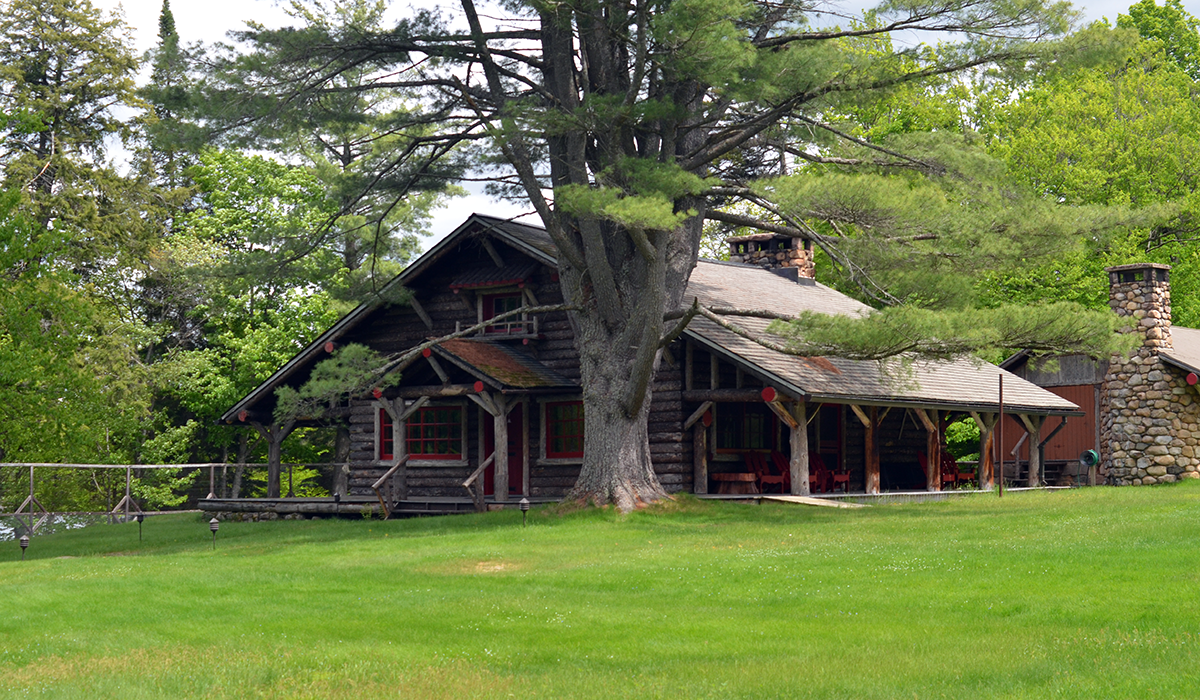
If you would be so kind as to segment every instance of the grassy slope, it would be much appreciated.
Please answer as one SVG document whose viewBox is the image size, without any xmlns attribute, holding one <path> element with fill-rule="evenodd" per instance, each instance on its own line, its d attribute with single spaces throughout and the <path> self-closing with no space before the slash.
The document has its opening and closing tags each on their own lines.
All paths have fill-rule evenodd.
<svg viewBox="0 0 1200 700">
<path fill-rule="evenodd" d="M 103 526 L 35 539 L 24 564 L 12 542 L 0 549 L 0 697 L 506 697 L 1139 698 L 1200 696 L 1200 549 L 1196 545 L 1200 482 L 1174 486 L 983 496 L 953 502 L 840 511 L 781 505 L 747 506 L 683 500 L 658 510 L 624 516 L 594 511 L 564 515 L 535 511 L 523 531 L 518 512 L 394 522 L 328 521 L 223 524 L 214 554 L 206 524 L 194 515 L 147 520 L 142 546 L 135 525 Z"/>
</svg>

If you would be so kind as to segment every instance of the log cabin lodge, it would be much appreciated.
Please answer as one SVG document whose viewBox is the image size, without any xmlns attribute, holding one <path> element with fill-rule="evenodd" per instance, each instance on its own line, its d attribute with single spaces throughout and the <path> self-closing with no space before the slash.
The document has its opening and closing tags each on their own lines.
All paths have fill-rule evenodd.
<svg viewBox="0 0 1200 700">
<path fill-rule="evenodd" d="M 382 507 L 387 515 L 442 513 L 559 500 L 571 489 L 579 472 L 584 442 L 579 362 L 567 313 L 522 311 L 561 303 L 553 243 L 539 227 L 475 214 L 411 264 L 384 289 L 406 288 L 405 303 L 368 302 L 346 315 L 225 413 L 221 420 L 255 429 L 269 442 L 273 471 L 267 499 L 207 499 L 200 506 L 216 512 L 347 513 Z M 968 482 L 988 490 L 996 480 L 988 448 L 976 473 L 962 474 L 944 453 L 944 426 L 967 415 L 981 425 L 981 443 L 990 445 L 999 410 L 1001 376 L 1005 412 L 1016 416 L 1031 444 L 1040 444 L 1043 425 L 1082 413 L 1077 404 L 991 364 L 967 359 L 945 362 L 915 362 L 905 371 L 890 373 L 878 363 L 831 357 L 799 357 L 773 350 L 698 315 L 668 348 L 654 381 L 649 427 L 652 462 L 661 484 L 670 492 L 688 491 L 704 497 L 738 497 L 765 492 L 834 496 L 909 491 L 938 491 Z M 360 343 L 389 356 L 480 324 L 479 332 L 430 346 L 399 368 L 399 383 L 347 401 L 325 424 L 334 423 L 348 440 L 335 499 L 280 498 L 279 459 L 282 441 L 306 420 L 274 424 L 275 388 L 302 385 L 315 365 L 343 344 Z M 731 262 L 700 260 L 692 274 L 685 298 L 710 306 L 761 309 L 792 316 L 808 311 L 854 315 L 869 307 L 813 280 L 812 250 L 804 241 L 772 233 L 729 238 Z M 768 338 L 766 320 L 732 316 L 729 321 L 752 336 Z M 808 484 L 792 479 L 797 463 L 808 465 Z M 485 322 L 504 313 L 512 314 L 490 325 Z M 1026 469 L 1036 485 L 1039 469 Z"/>
</svg>

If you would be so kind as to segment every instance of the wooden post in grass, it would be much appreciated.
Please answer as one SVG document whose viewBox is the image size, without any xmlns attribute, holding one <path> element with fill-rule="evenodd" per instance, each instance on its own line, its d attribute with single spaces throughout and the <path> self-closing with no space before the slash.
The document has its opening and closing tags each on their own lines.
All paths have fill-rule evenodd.
<svg viewBox="0 0 1200 700">
<path fill-rule="evenodd" d="M 984 490 L 990 490 L 993 486 L 993 457 L 992 453 L 993 439 L 993 430 L 997 421 L 997 415 L 971 411 L 969 414 L 976 423 L 980 431 L 980 445 L 979 460 L 976 473 L 979 489 Z"/>
<path fill-rule="evenodd" d="M 887 413 L 886 409 L 881 415 L 877 406 L 870 406 L 869 415 L 858 406 L 850 404 L 851 408 L 865 428 L 865 472 L 864 485 L 866 494 L 878 494 L 880 490 L 880 454 L 878 434 L 878 429 Z"/>
<path fill-rule="evenodd" d="M 935 409 L 929 409 L 928 415 L 925 409 L 918 408 L 914 410 L 927 432 L 926 461 L 927 491 L 941 491 L 941 439 L 939 410 Z"/>
<path fill-rule="evenodd" d="M 1032 416 L 1024 414 L 1019 415 L 1029 434 L 1029 472 L 1026 484 L 1031 487 L 1036 487 L 1040 485 L 1041 459 L 1041 451 L 1040 447 L 1042 427 L 1047 416 Z"/>
</svg>

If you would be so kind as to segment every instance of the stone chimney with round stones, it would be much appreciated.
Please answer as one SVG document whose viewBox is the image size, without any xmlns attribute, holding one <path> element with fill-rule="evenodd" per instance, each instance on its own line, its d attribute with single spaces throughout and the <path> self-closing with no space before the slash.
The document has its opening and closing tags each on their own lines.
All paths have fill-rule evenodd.
<svg viewBox="0 0 1200 700">
<path fill-rule="evenodd" d="M 1115 355 L 1110 359 L 1100 394 L 1101 463 L 1108 482 L 1119 485 L 1146 485 L 1200 477 L 1200 404 L 1183 371 L 1173 363 L 1165 362 L 1161 354 L 1173 352 L 1169 265 L 1144 263 L 1107 268 L 1110 285 L 1110 307 L 1124 322 L 1121 332 L 1137 335 L 1141 343 L 1125 355 Z"/>
<path fill-rule="evenodd" d="M 775 233 L 760 233 L 749 235 L 726 238 L 729 249 L 730 261 L 758 266 L 794 280 L 813 280 L 815 273 L 812 244 L 804 239 Z"/>
</svg>

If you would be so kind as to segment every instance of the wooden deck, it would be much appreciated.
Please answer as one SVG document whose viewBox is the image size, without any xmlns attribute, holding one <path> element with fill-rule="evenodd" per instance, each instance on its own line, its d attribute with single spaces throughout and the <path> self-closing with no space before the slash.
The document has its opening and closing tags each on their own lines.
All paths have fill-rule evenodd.
<svg viewBox="0 0 1200 700">
<path fill-rule="evenodd" d="M 382 517 L 379 501 L 373 497 L 357 496 L 343 498 L 337 503 L 332 497 L 316 498 L 286 498 L 204 499 L 199 501 L 198 506 L 203 512 L 220 513 L 273 514 L 280 517 L 293 516 L 333 516 Z M 391 517 L 462 514 L 475 512 L 475 506 L 471 499 L 465 497 L 429 497 L 400 501 L 391 511 Z M 485 501 L 489 510 L 514 509 L 519 507 L 520 498 L 500 502 L 489 496 Z M 530 498 L 530 504 L 535 505 L 558 502 L 556 498 Z"/>
</svg>

